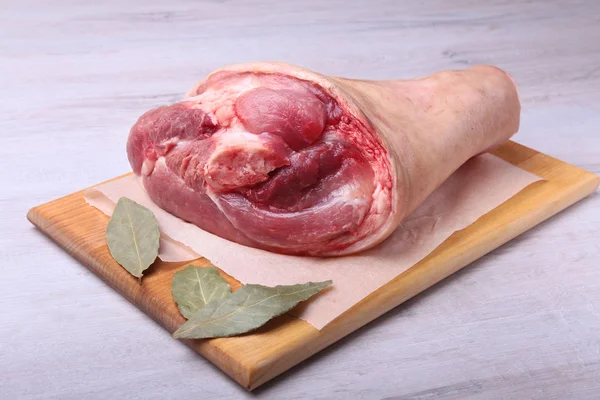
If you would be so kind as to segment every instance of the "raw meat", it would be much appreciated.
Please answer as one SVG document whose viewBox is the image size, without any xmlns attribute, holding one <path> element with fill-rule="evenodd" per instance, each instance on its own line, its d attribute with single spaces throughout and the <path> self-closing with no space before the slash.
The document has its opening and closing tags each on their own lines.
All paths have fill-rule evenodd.
<svg viewBox="0 0 600 400">
<path fill-rule="evenodd" d="M 180 103 L 151 110 L 141 116 L 131 130 L 127 146 L 128 157 L 135 173 L 141 175 L 148 194 L 161 208 L 214 234 L 245 245 L 288 254 L 326 256 L 351 254 L 374 246 L 390 235 L 405 217 L 465 161 L 504 142 L 518 130 L 520 107 L 515 85 L 506 73 L 496 67 L 482 66 L 462 71 L 446 71 L 416 80 L 372 81 L 328 77 L 292 65 L 279 63 L 254 63 L 229 66 L 212 74 L 193 88 Z"/>
</svg>

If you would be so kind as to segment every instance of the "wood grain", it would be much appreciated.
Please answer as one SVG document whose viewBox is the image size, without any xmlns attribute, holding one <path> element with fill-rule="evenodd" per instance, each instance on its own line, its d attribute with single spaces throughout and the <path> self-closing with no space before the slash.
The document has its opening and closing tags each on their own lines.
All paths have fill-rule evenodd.
<svg viewBox="0 0 600 400">
<path fill-rule="evenodd" d="M 244 387 L 250 391 L 448 276 L 504 243 L 598 189 L 600 177 L 510 141 L 495 152 L 500 157 L 547 180 L 534 183 L 468 227 L 454 234 L 422 261 L 370 295 L 320 331 L 303 321 L 288 315 L 275 319 L 254 333 L 236 337 L 205 340 L 185 340 L 186 344 L 208 359 Z M 105 231 L 108 217 L 87 204 L 83 198 L 83 190 L 34 208 L 28 214 L 29 220 L 83 264 L 172 333 L 186 321 L 177 310 L 170 291 L 173 274 L 182 267 L 181 263 L 156 262 L 141 284 L 113 260 L 105 243 Z M 194 263 L 205 266 L 210 260 L 200 259 Z M 236 288 L 240 283 L 227 276 Z"/>
<path fill-rule="evenodd" d="M 509 71 L 518 81 L 523 107 L 518 142 L 600 175 L 600 2 L 596 0 L 433 0 L 429 1 L 355 0 L 276 2 L 265 0 L 109 0 L 96 3 L 82 0 L 4 0 L 0 6 L 0 271 L 0 382 L 2 397 L 24 399 L 188 398 L 349 399 L 597 399 L 600 387 L 600 197 L 597 193 L 506 244 L 250 394 L 162 329 L 44 236 L 23 217 L 30 208 L 129 171 L 124 149 L 128 130 L 141 113 L 158 105 L 178 100 L 190 86 L 209 71 L 232 62 L 280 60 L 329 74 L 367 79 L 410 78 L 441 70 L 491 62 Z"/>
</svg>

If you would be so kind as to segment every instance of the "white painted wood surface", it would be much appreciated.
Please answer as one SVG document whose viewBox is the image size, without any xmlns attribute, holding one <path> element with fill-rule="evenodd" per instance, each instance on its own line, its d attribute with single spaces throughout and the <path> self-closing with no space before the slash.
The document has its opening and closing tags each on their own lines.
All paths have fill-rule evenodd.
<svg viewBox="0 0 600 400">
<path fill-rule="evenodd" d="M 282 60 L 330 74 L 376 79 L 419 76 L 438 70 L 483 63 L 497 64 L 511 72 L 520 84 L 523 107 L 522 129 L 515 140 L 600 175 L 600 1 L 457 0 L 407 1 L 150 1 L 116 0 L 97 2 L 78 0 L 43 1 L 3 0 L 0 5 L 0 291 L 0 398 L 102 399 L 107 398 L 252 398 L 428 399 L 475 398 L 597 399 L 600 395 L 600 194 L 594 195 L 496 251 L 250 395 L 199 356 L 189 350 L 34 229 L 24 218 L 28 208 L 128 171 L 124 148 L 128 129 L 143 110 L 177 99 L 197 80 L 211 70 L 228 63 L 259 60 Z"/>
</svg>

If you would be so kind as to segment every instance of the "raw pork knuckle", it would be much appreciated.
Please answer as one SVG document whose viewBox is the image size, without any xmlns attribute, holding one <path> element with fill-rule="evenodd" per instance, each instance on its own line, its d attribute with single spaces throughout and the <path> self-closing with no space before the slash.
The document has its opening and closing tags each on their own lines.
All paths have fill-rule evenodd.
<svg viewBox="0 0 600 400">
<path fill-rule="evenodd" d="M 480 66 L 460 71 L 444 71 L 421 79 L 380 81 L 356 80 L 326 76 L 298 67 L 281 63 L 252 63 L 229 66 L 214 72 L 190 90 L 183 101 L 151 110 L 142 115 L 131 130 L 127 145 L 128 158 L 135 173 L 140 175 L 151 199 L 163 209 L 218 236 L 244 245 L 287 254 L 322 256 L 346 255 L 373 247 L 388 237 L 421 202 L 469 158 L 492 149 L 505 142 L 518 130 L 520 109 L 516 87 L 510 76 L 496 67 Z"/>
</svg>

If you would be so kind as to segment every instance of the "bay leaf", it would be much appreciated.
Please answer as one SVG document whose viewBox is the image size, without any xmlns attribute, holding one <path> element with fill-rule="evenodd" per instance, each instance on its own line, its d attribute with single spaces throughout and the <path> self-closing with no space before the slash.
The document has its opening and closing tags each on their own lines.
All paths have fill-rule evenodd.
<svg viewBox="0 0 600 400">
<path fill-rule="evenodd" d="M 231 289 L 229 285 L 214 266 L 200 267 L 190 265 L 184 269 L 175 273 L 172 282 L 172 291 L 173 297 L 182 315 L 187 319 L 203 308 L 209 302 L 223 298 L 231 293 Z"/>
<path fill-rule="evenodd" d="M 201 310 L 196 313 L 172 335 L 176 338 L 183 338 L 196 339 L 216 337 L 226 337 L 249 332 L 263 325 L 271 319 L 288 311 L 302 301 L 306 300 L 332 283 L 332 281 L 325 281 L 285 286 L 266 287 L 261 285 L 249 284 L 244 286 L 230 295 L 209 303 Z"/>
<path fill-rule="evenodd" d="M 155 260 L 158 254 L 159 244 L 159 235 L 158 221 L 150 210 L 127 198 L 121 197 L 117 203 L 106 229 L 106 239 L 109 250 L 113 258 L 130 273 L 141 280 L 143 273 Z"/>
</svg>

